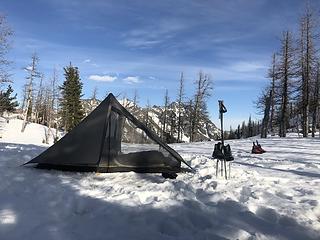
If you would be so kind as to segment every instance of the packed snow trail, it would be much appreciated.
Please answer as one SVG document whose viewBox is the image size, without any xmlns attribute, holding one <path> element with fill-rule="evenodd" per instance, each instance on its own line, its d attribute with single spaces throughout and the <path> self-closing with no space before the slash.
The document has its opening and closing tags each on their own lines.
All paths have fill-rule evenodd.
<svg viewBox="0 0 320 240">
<path fill-rule="evenodd" d="M 189 173 L 181 174 L 174 180 L 166 180 L 159 174 L 115 173 L 77 173 L 34 169 L 36 168 L 20 166 L 44 150 L 46 146 L 40 146 L 35 138 L 33 144 L 28 138 L 29 144 L 15 143 L 13 138 L 9 143 L 4 137 L 0 142 L 0 239 L 129 239 L 289 239 L 320 239 L 320 140 L 291 137 L 286 139 L 272 138 L 259 141 L 268 153 L 261 155 L 251 155 L 251 140 L 229 141 L 236 159 L 232 164 L 231 179 L 227 180 L 215 176 L 215 163 L 210 158 L 214 142 L 171 145 L 198 171 L 194 174 Z"/>
</svg>

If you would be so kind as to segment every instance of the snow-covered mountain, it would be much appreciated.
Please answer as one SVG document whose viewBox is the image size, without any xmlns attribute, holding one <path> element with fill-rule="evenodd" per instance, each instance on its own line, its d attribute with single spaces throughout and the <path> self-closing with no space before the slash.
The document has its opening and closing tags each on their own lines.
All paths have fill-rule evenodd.
<svg viewBox="0 0 320 240">
<path fill-rule="evenodd" d="M 164 106 L 158 106 L 154 105 L 151 107 L 141 107 L 135 104 L 131 101 L 127 99 L 121 99 L 120 102 L 125 108 L 137 118 L 145 124 L 156 133 L 160 136 L 163 128 L 164 118 Z M 168 106 L 167 111 L 165 138 L 167 142 L 176 142 L 178 135 L 177 129 L 178 117 L 178 105 L 175 101 Z M 217 139 L 220 135 L 220 131 L 210 119 L 205 115 L 201 120 L 199 129 L 195 137 L 195 141 L 207 141 L 211 139 Z M 181 132 L 181 138 L 183 142 L 188 142 L 190 137 L 190 117 L 188 112 L 188 108 L 185 104 L 182 109 L 181 116 L 182 121 Z M 93 99 L 84 99 L 82 101 L 84 110 L 87 116 L 98 104 L 99 106 L 100 101 Z M 131 141 L 130 136 L 126 135 L 135 131 L 134 126 L 126 121 L 124 128 L 125 135 L 123 139 L 127 139 L 127 141 Z M 134 135 L 139 135 L 140 133 L 136 131 Z"/>
</svg>

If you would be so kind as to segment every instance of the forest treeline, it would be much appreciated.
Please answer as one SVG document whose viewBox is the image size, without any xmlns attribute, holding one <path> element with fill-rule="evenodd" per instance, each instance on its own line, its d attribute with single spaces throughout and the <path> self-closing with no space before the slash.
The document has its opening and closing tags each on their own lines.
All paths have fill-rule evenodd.
<svg viewBox="0 0 320 240">
<path fill-rule="evenodd" d="M 294 31 L 290 30 L 284 30 L 281 35 L 278 50 L 271 54 L 270 65 L 267 74 L 269 81 L 267 85 L 262 91 L 255 103 L 258 112 L 263 115 L 262 120 L 252 121 L 250 116 L 249 121 L 239 124 L 237 129 L 231 129 L 225 134 L 230 139 L 251 137 L 259 135 L 264 139 L 269 135 L 277 135 L 285 138 L 288 132 L 295 132 L 307 138 L 310 133 L 313 138 L 320 127 L 320 57 L 319 49 L 320 31 L 320 19 L 317 11 L 307 6 L 303 14 L 297 21 L 297 27 Z"/>
<path fill-rule="evenodd" d="M 269 84 L 261 93 L 256 103 L 259 110 L 263 115 L 263 119 L 261 123 L 261 137 L 267 137 L 267 133 L 276 134 L 284 138 L 289 130 L 301 133 L 303 137 L 307 137 L 310 132 L 313 138 L 319 126 L 319 106 L 320 70 L 319 39 L 320 41 L 319 30 L 319 17 L 316 12 L 309 7 L 307 7 L 304 13 L 300 18 L 298 22 L 298 26 L 295 32 L 288 30 L 283 31 L 278 50 L 272 54 L 270 66 L 268 72 Z"/>
</svg>

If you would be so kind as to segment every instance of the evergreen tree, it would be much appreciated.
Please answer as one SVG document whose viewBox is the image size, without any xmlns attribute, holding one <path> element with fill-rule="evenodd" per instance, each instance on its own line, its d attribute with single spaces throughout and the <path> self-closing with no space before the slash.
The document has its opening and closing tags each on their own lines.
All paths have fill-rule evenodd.
<svg viewBox="0 0 320 240">
<path fill-rule="evenodd" d="M 238 139 L 242 138 L 241 137 L 241 134 L 240 125 L 239 123 L 237 129 L 236 134 Z"/>
<path fill-rule="evenodd" d="M 243 121 L 241 127 L 241 137 L 243 138 L 247 138 L 248 137 L 247 134 L 247 129 L 245 121 Z"/>
<path fill-rule="evenodd" d="M 62 97 L 60 104 L 61 106 L 61 113 L 62 125 L 65 131 L 69 131 L 73 129 L 76 125 L 80 123 L 80 122 L 84 116 L 84 112 L 82 108 L 81 100 L 80 99 L 82 95 L 82 85 L 79 74 L 78 68 L 71 65 L 71 62 L 70 65 L 64 68 L 64 72 L 65 80 L 60 88 Z"/>
<path fill-rule="evenodd" d="M 12 89 L 11 85 L 9 85 L 6 91 L 0 91 L 0 115 L 2 115 L 4 111 L 6 111 L 11 112 L 15 110 L 18 105 L 18 103 L 16 100 L 16 95 L 12 96 L 10 95 L 13 93 L 13 89 Z"/>
<path fill-rule="evenodd" d="M 232 126 L 230 126 L 230 130 L 228 136 L 229 137 L 225 139 L 236 139 L 237 138 L 236 133 L 237 132 L 232 129 Z"/>
<path fill-rule="evenodd" d="M 251 114 L 248 121 L 247 133 L 247 137 L 252 137 L 253 135 L 253 123 L 251 118 Z"/>
</svg>

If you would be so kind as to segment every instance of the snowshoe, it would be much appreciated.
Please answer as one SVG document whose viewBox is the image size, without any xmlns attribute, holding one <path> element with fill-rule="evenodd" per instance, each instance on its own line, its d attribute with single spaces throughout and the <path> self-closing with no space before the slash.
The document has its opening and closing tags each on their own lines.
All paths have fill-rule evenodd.
<svg viewBox="0 0 320 240">
<path fill-rule="evenodd" d="M 222 151 L 222 144 L 221 142 L 217 142 L 219 143 L 215 144 L 213 154 L 212 152 L 212 157 L 216 159 L 224 159 L 225 157 Z"/>
</svg>

